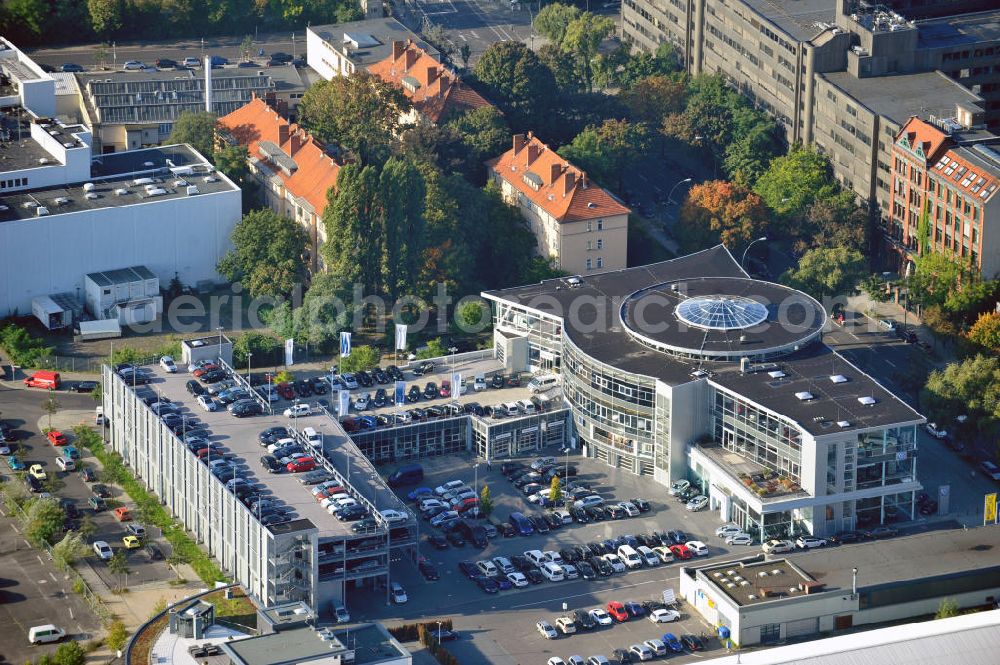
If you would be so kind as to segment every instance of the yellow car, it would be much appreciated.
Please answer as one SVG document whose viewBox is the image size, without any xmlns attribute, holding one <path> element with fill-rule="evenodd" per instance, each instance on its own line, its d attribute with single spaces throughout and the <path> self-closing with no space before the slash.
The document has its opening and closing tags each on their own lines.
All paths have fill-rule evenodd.
<svg viewBox="0 0 1000 665">
<path fill-rule="evenodd" d="M 142 547 L 142 543 L 140 539 L 132 535 L 127 536 L 123 537 L 122 541 L 126 549 L 137 549 Z"/>
<path fill-rule="evenodd" d="M 39 480 L 43 480 L 47 479 L 47 475 L 43 467 L 39 464 L 33 464 L 29 469 L 29 474 L 35 478 Z"/>
</svg>

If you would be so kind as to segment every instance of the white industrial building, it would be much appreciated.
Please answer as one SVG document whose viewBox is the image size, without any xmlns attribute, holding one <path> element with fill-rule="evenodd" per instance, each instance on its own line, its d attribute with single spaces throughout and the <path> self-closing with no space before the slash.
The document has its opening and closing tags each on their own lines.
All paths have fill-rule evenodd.
<svg viewBox="0 0 1000 665">
<path fill-rule="evenodd" d="M 144 266 L 133 267 L 87 274 L 84 279 L 87 308 L 96 319 L 116 319 L 120 324 L 145 323 L 154 320 L 162 313 L 162 297 L 160 293 L 160 279 Z"/>
</svg>

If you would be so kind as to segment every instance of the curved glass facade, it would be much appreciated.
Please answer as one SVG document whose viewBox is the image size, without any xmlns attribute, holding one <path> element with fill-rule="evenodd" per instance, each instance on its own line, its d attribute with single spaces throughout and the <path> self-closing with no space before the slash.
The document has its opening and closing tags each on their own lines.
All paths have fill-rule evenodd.
<svg viewBox="0 0 1000 665">
<path fill-rule="evenodd" d="M 595 448 L 595 457 L 645 475 L 652 475 L 655 450 L 655 379 L 626 373 L 596 361 L 579 350 L 568 338 L 564 338 L 562 363 L 564 380 L 564 394 L 572 405 L 578 433 Z"/>
</svg>

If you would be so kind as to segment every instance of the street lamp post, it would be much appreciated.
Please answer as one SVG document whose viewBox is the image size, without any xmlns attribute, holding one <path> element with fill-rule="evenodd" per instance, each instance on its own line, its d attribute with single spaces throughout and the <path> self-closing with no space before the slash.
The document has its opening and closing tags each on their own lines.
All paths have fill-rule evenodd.
<svg viewBox="0 0 1000 665">
<path fill-rule="evenodd" d="M 673 194 L 676 189 L 683 184 L 688 183 L 692 183 L 693 179 L 689 177 L 682 180 L 676 183 L 670 191 L 667 201 L 670 204 L 674 203 L 673 198 Z"/>
<path fill-rule="evenodd" d="M 454 372 L 454 356 L 458 349 L 457 347 L 453 346 L 448 348 L 450 355 L 450 361 L 449 366 L 452 373 Z"/>
<path fill-rule="evenodd" d="M 753 241 L 748 245 L 743 254 L 740 264 L 741 268 L 743 267 L 747 254 L 750 248 L 755 244 L 759 242 L 767 241 L 768 237 L 764 236 Z"/>
<path fill-rule="evenodd" d="M 248 366 L 247 381 L 248 385 L 250 384 L 251 378 L 251 364 L 252 352 L 248 352 L 247 357 Z"/>
<path fill-rule="evenodd" d="M 479 464 L 478 462 L 473 465 L 474 471 L 474 487 L 477 497 L 479 496 L 478 483 L 478 472 Z"/>
<path fill-rule="evenodd" d="M 437 634 L 437 638 L 438 644 L 440 644 L 441 638 L 441 631 L 442 623 L 441 621 L 437 621 L 438 630 Z"/>
</svg>

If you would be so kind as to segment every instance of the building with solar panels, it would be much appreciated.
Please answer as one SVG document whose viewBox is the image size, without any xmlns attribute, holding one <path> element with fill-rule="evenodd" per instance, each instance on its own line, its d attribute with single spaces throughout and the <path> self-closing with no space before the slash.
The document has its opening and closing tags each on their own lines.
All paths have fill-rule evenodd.
<svg viewBox="0 0 1000 665">
<path fill-rule="evenodd" d="M 724 246 L 718 246 L 698 253 L 647 266 L 557 279 L 483 294 L 494 305 L 495 353 L 509 370 L 559 373 L 572 414 L 573 439 L 585 455 L 669 487 L 684 480 L 708 499 L 707 508 L 763 540 L 801 533 L 823 535 L 913 518 L 917 491 L 917 428 L 926 419 L 822 342 L 827 316 L 822 305 L 806 294 L 778 284 L 750 278 Z"/>
</svg>

